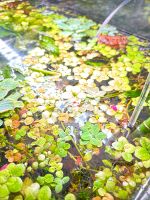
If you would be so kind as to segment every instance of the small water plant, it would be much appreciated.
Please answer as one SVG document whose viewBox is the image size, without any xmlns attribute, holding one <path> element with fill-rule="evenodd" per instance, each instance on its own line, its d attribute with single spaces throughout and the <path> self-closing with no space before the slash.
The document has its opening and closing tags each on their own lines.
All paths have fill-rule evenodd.
<svg viewBox="0 0 150 200">
<path fill-rule="evenodd" d="M 106 138 L 106 134 L 105 134 L 102 132 L 101 132 L 99 127 L 96 123 L 96 125 L 89 123 L 91 122 L 86 122 L 86 123 L 81 129 L 81 135 L 80 133 L 81 137 L 80 144 L 82 145 L 86 145 L 86 148 L 91 149 L 93 149 L 94 145 L 96 147 L 101 147 L 102 145 L 102 140 Z"/>
<path fill-rule="evenodd" d="M 10 199 L 17 200 L 44 200 L 55 200 L 59 199 L 72 200 L 78 199 L 107 200 L 121 199 L 128 200 L 137 188 L 144 184 L 149 176 L 150 160 L 150 152 L 148 135 L 135 138 L 124 138 L 124 130 L 127 126 L 131 112 L 136 104 L 145 81 L 145 76 L 149 70 L 149 58 L 146 52 L 138 50 L 141 45 L 146 47 L 147 43 L 132 36 L 127 37 L 128 42 L 123 49 L 112 48 L 114 43 L 109 46 L 98 42 L 94 37 L 98 28 L 98 24 L 84 17 L 67 17 L 62 14 L 58 14 L 58 10 L 45 14 L 44 8 L 37 9 L 26 2 L 17 2 L 9 4 L 0 4 L 0 27 L 8 30 L 15 39 L 13 48 L 26 54 L 23 60 L 26 71 L 23 79 L 14 76 L 10 67 L 4 67 L 0 74 L 0 126 L 0 147 L 1 151 L 0 168 L 0 200 Z M 118 38 L 116 28 L 110 27 L 104 30 L 105 37 L 117 37 L 116 42 L 121 41 Z M 145 104 L 148 110 L 149 100 Z"/>
</svg>

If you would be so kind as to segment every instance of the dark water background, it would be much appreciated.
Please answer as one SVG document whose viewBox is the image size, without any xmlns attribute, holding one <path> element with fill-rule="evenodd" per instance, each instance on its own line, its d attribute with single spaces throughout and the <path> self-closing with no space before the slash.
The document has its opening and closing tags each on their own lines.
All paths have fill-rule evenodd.
<svg viewBox="0 0 150 200">
<path fill-rule="evenodd" d="M 150 0 L 132 0 L 132 1 L 122 8 L 113 18 L 110 23 L 111 24 L 115 26 L 119 29 L 132 33 L 138 36 L 142 36 L 146 38 L 150 39 Z M 38 6 L 42 4 L 45 4 L 48 8 L 52 5 L 56 5 L 57 6 L 63 10 L 70 11 L 77 14 L 84 15 L 96 21 L 97 22 L 102 23 L 109 14 L 124 0 L 30 0 L 34 5 Z"/>
</svg>

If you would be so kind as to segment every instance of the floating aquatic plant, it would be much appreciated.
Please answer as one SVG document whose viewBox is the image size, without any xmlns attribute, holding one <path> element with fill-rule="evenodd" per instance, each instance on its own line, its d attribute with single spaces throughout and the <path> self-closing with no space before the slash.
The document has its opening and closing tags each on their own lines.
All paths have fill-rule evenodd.
<svg viewBox="0 0 150 200">
<path fill-rule="evenodd" d="M 102 140 L 106 138 L 106 133 L 105 135 L 102 131 L 101 133 L 99 126 L 98 128 L 98 125 L 94 125 L 89 122 L 85 122 L 87 123 L 81 128 L 81 137 L 80 144 L 82 145 L 86 145 L 87 147 L 92 148 L 92 146 L 101 147 L 102 145 Z"/>
<path fill-rule="evenodd" d="M 41 9 L 37 10 L 25 1 L 24 3 L 10 4 L 1 7 L 0 26 L 5 27 L 16 35 L 16 41 L 15 48 L 25 51 L 27 54 L 24 59 L 24 63 L 27 71 L 23 87 L 20 82 L 13 80 L 10 68 L 8 66 L 1 71 L 1 88 L 1 102 L 6 99 L 15 101 L 14 107 L 8 112 L 13 111 L 12 115 L 7 116 L 3 124 L 3 117 L 0 123 L 3 128 L 0 129 L 1 139 L 0 145 L 2 157 L 0 172 L 0 199 L 8 199 L 12 197 L 16 199 L 34 199 L 43 200 L 43 195 L 46 200 L 61 198 L 66 200 L 73 199 L 111 200 L 118 199 L 128 199 L 137 187 L 143 184 L 149 176 L 149 139 L 145 138 L 141 138 L 130 141 L 123 137 L 117 137 L 118 133 L 121 135 L 123 131 L 123 126 L 127 124 L 129 117 L 130 110 L 134 109 L 135 98 L 139 96 L 144 83 L 144 76 L 139 74 L 143 70 L 145 74 L 149 69 L 149 59 L 144 52 L 139 51 L 138 45 L 145 45 L 147 44 L 133 36 L 128 37 L 128 44 L 124 50 L 114 49 L 104 44 L 98 44 L 94 37 L 98 26 L 94 21 L 80 17 L 68 18 L 54 12 L 43 14 Z M 112 144 L 105 147 L 106 137 L 116 137 Z M 112 28 L 104 31 L 106 34 L 116 35 L 116 29 Z M 18 103 L 18 99 L 24 103 L 22 108 L 16 109 Z M 33 49 L 27 52 L 27 50 L 32 43 Z M 6 158 L 9 164 L 3 165 L 3 160 L 5 164 Z M 39 46 L 34 48 L 34 43 Z M 18 162 L 24 164 L 13 164 Z"/>
</svg>

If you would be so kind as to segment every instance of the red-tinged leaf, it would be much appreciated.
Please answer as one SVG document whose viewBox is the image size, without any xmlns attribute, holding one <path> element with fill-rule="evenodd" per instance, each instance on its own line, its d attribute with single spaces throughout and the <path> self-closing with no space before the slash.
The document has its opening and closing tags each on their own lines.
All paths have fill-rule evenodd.
<svg viewBox="0 0 150 200">
<path fill-rule="evenodd" d="M 125 36 L 120 35 L 116 36 L 118 35 L 114 36 L 104 35 L 100 34 L 102 35 L 99 35 L 98 40 L 99 43 L 105 44 L 114 48 L 125 48 L 128 42 L 127 37 Z"/>
<path fill-rule="evenodd" d="M 75 164 L 80 166 L 82 163 L 82 159 L 79 155 L 78 157 L 77 155 Z"/>
<path fill-rule="evenodd" d="M 20 126 L 20 121 L 16 120 L 13 120 L 12 123 L 13 128 L 16 129 Z"/>
</svg>

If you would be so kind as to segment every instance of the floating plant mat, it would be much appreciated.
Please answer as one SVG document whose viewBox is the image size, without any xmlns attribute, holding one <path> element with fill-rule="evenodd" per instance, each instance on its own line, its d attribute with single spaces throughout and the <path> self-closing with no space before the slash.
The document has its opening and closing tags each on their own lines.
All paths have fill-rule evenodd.
<svg viewBox="0 0 150 200">
<path fill-rule="evenodd" d="M 11 110 L 11 115 L 1 118 L 0 139 L 1 156 L 0 181 L 0 200 L 9 199 L 21 199 L 42 200 L 57 199 L 73 200 L 76 199 L 110 200 L 117 199 L 130 199 L 134 191 L 142 185 L 150 174 L 150 154 L 149 139 L 145 137 L 138 138 L 132 141 L 128 141 L 123 135 L 129 119 L 129 112 L 134 109 L 142 88 L 147 74 L 150 69 L 149 58 L 146 51 L 139 51 L 139 46 L 147 46 L 147 42 L 140 41 L 134 36 L 128 36 L 128 46 L 124 49 L 114 49 L 103 44 L 99 44 L 93 39 L 99 26 L 96 23 L 83 17 L 69 18 L 59 14 L 52 12 L 46 15 L 42 14 L 43 10 L 38 10 L 31 6 L 27 3 L 6 5 L 0 8 L 0 19 L 4 25 L 7 25 L 12 32 L 26 41 L 22 48 L 28 53 L 22 60 L 27 69 L 24 80 L 19 80 L 18 85 L 14 87 L 4 91 L 5 82 L 8 75 L 8 70 L 2 70 L 1 75 L 0 88 L 4 93 L 8 90 L 8 94 L 1 94 L 3 101 L 6 101 L 9 94 L 15 87 L 19 88 L 19 97 L 14 99 L 21 102 L 21 108 L 17 108 L 16 104 Z M 29 50 L 27 46 L 33 42 L 36 46 Z M 112 144 L 108 142 L 112 136 L 115 140 Z M 15 77 L 10 77 L 13 79 L 10 85 L 15 81 Z M 149 107 L 149 99 L 145 106 Z M 15 45 L 19 50 L 20 46 Z"/>
</svg>

